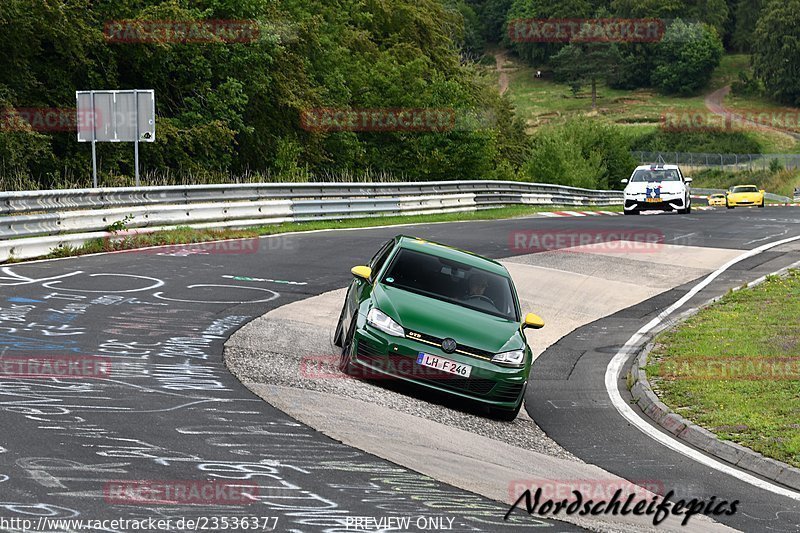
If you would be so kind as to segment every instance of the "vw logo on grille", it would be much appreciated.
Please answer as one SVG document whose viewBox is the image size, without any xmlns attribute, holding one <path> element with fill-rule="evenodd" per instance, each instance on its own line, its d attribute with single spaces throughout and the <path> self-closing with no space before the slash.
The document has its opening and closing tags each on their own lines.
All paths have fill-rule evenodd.
<svg viewBox="0 0 800 533">
<path fill-rule="evenodd" d="M 457 344 L 455 340 L 451 338 L 447 338 L 442 341 L 441 347 L 443 351 L 447 353 L 454 353 L 457 347 Z"/>
</svg>

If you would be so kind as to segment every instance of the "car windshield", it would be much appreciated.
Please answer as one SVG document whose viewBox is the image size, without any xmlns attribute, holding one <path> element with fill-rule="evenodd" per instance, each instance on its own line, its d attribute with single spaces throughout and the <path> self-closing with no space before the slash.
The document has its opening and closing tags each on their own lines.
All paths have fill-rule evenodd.
<svg viewBox="0 0 800 533">
<path fill-rule="evenodd" d="M 673 169 L 657 169 L 653 170 L 641 169 L 636 171 L 630 181 L 633 182 L 657 182 L 680 181 L 680 177 L 677 170 Z"/>
<path fill-rule="evenodd" d="M 401 289 L 514 321 L 519 321 L 518 308 L 509 278 L 489 271 L 433 255 L 408 249 L 402 249 L 395 257 L 381 280 L 384 285 Z"/>
<path fill-rule="evenodd" d="M 758 192 L 758 188 L 754 186 L 737 186 L 732 189 L 733 194 L 734 193 L 756 193 Z"/>
<path fill-rule="evenodd" d="M 724 196 L 723 194 L 715 194 L 710 197 L 716 199 L 720 199 L 724 198 Z"/>
</svg>

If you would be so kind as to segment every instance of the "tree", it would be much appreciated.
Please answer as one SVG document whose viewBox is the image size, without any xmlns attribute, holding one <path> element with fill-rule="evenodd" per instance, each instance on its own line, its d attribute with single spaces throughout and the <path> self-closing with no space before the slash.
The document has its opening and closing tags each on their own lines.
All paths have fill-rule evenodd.
<svg viewBox="0 0 800 533">
<path fill-rule="evenodd" d="M 800 105 L 800 0 L 770 0 L 757 23 L 753 40 L 753 63 L 755 76 L 763 81 L 767 95 L 781 103 L 794 106 Z"/>
<path fill-rule="evenodd" d="M 597 104 L 597 80 L 606 80 L 613 75 L 620 63 L 621 58 L 616 44 L 596 43 L 570 43 L 553 57 L 551 61 L 554 67 L 554 74 L 556 80 L 568 83 L 574 87 L 587 83 L 591 84 L 592 108 L 595 109 Z"/>
<path fill-rule="evenodd" d="M 713 28 L 701 23 L 686 23 L 678 19 L 668 27 L 664 37 L 657 47 L 656 67 L 651 78 L 652 85 L 659 88 L 662 92 L 684 95 L 693 94 L 708 85 L 714 70 L 719 64 L 724 50 L 717 32 Z"/>
<path fill-rule="evenodd" d="M 732 43 L 736 49 L 744 51 L 750 51 L 753 43 L 753 35 L 755 31 L 758 20 L 766 3 L 766 0 L 738 0 L 735 12 L 735 27 L 733 32 Z"/>
<path fill-rule="evenodd" d="M 514 0 L 507 16 L 507 30 L 503 41 L 514 50 L 518 56 L 533 66 L 538 66 L 549 62 L 550 58 L 567 45 L 565 42 L 541 42 L 527 40 L 524 32 L 527 27 L 526 21 L 532 19 L 564 19 L 591 18 L 595 12 L 594 4 L 586 0 Z M 514 29 L 518 27 L 524 30 L 520 33 Z"/>
</svg>

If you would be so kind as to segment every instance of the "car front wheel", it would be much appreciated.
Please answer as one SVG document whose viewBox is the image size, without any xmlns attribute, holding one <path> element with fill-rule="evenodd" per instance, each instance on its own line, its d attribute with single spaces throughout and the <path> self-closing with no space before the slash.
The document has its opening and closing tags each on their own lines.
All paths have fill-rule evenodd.
<svg viewBox="0 0 800 533">
<path fill-rule="evenodd" d="M 352 375 L 353 369 L 350 359 L 350 353 L 352 349 L 353 340 L 356 326 L 357 318 L 358 317 L 354 316 L 349 329 L 342 343 L 342 349 L 339 364 L 339 370 L 346 374 Z"/>
</svg>

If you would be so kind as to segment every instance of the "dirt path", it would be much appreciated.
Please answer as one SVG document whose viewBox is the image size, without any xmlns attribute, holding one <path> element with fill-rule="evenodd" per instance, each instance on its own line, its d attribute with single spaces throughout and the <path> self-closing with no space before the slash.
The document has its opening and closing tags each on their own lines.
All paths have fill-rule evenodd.
<svg viewBox="0 0 800 533">
<path fill-rule="evenodd" d="M 717 115 L 725 117 L 725 125 L 726 129 L 732 129 L 734 126 L 730 117 L 731 114 L 736 115 L 736 111 L 731 111 L 725 108 L 723 103 L 725 98 L 731 91 L 731 86 L 725 86 L 708 94 L 704 99 L 705 106 L 708 110 Z M 742 119 L 736 119 L 741 125 L 751 129 L 763 131 L 770 131 L 790 136 L 796 139 L 800 139 L 800 133 L 798 133 L 760 124 L 751 120 L 746 120 Z"/>
<path fill-rule="evenodd" d="M 507 58 L 505 52 L 500 51 L 495 54 L 496 62 L 496 69 L 499 74 L 499 91 L 501 95 L 505 94 L 508 90 L 510 81 L 509 78 L 509 71 L 504 68 Z"/>
</svg>

